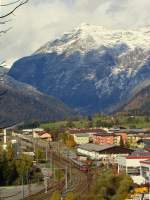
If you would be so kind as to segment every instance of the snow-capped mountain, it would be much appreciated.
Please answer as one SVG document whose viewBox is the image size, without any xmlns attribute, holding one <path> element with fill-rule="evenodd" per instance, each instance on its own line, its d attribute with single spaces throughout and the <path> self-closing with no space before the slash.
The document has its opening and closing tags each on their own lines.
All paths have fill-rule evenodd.
<svg viewBox="0 0 150 200">
<path fill-rule="evenodd" d="M 149 49 L 150 33 L 150 27 L 146 27 L 138 29 L 130 30 L 121 30 L 119 29 L 111 30 L 101 26 L 95 26 L 83 23 L 77 28 L 70 32 L 66 33 L 60 38 L 55 40 L 56 41 L 51 41 L 47 43 L 38 50 L 36 51 L 37 55 L 39 53 L 49 53 L 56 52 L 60 54 L 65 52 L 72 53 L 72 51 L 76 51 L 77 50 L 84 54 L 91 50 L 95 50 L 100 48 L 98 47 L 114 48 L 114 47 L 118 48 L 122 46 L 122 44 L 126 44 L 128 48 L 133 49 L 135 49 L 135 47 L 140 48 L 141 46 L 146 49 Z"/>
<path fill-rule="evenodd" d="M 12 76 L 16 79 L 33 85 L 41 91 L 59 98 L 71 107 L 90 113 L 102 111 L 106 111 L 109 112 L 115 109 L 133 96 L 140 90 L 150 84 L 150 27 L 131 30 L 110 30 L 100 26 L 95 26 L 86 24 L 82 24 L 81 26 L 68 33 L 65 33 L 62 37 L 47 43 L 36 51 L 33 55 L 21 59 L 14 63 L 9 73 Z"/>
</svg>

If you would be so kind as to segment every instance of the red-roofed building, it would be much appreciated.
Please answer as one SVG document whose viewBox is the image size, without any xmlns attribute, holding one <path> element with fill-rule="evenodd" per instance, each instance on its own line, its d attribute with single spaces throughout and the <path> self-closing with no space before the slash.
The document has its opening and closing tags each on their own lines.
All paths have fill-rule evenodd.
<svg viewBox="0 0 150 200">
<path fill-rule="evenodd" d="M 52 135 L 49 133 L 46 132 L 44 133 L 40 136 L 40 138 L 45 140 L 52 141 Z"/>
<path fill-rule="evenodd" d="M 43 139 L 50 141 L 52 141 L 52 135 L 50 133 L 43 131 L 41 132 L 34 132 L 34 138 L 38 138 Z"/>
<path fill-rule="evenodd" d="M 140 163 L 146 160 L 150 159 L 150 152 L 133 152 L 131 155 L 127 156 L 118 156 L 118 172 L 125 170 L 127 172 L 125 173 L 132 174 L 140 174 Z"/>
</svg>

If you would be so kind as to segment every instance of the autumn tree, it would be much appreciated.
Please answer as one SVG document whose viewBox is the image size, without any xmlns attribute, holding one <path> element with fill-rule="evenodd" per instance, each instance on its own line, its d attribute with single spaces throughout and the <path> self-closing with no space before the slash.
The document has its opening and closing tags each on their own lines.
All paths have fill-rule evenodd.
<svg viewBox="0 0 150 200">
<path fill-rule="evenodd" d="M 36 148 L 35 153 L 35 158 L 37 161 L 41 161 L 45 159 L 45 153 L 42 148 Z"/>
<path fill-rule="evenodd" d="M 67 133 L 63 133 L 62 135 L 61 133 L 61 138 L 64 144 L 66 144 L 66 142 L 68 138 L 68 134 Z"/>
<path fill-rule="evenodd" d="M 8 144 L 7 149 L 7 156 L 8 160 L 13 160 L 14 156 L 14 152 L 11 144 Z"/>
<path fill-rule="evenodd" d="M 49 199 L 52 200 L 61 200 L 61 196 L 59 191 L 54 191 L 52 194 L 51 198 Z"/>
<path fill-rule="evenodd" d="M 87 194 L 87 200 L 93 199 L 94 200 L 125 200 L 128 196 L 133 187 L 133 182 L 131 178 L 127 175 L 123 174 L 118 176 L 114 175 L 112 171 L 110 170 L 103 170 L 97 176 L 93 183 L 92 182 L 91 187 L 88 193 Z"/>
<path fill-rule="evenodd" d="M 124 142 L 122 136 L 120 138 L 120 146 L 123 147 L 124 147 Z"/>
<path fill-rule="evenodd" d="M 66 145 L 70 148 L 77 146 L 76 145 L 76 143 L 74 139 L 73 135 L 68 135 L 67 142 L 66 140 Z"/>
<path fill-rule="evenodd" d="M 75 200 L 75 198 L 73 192 L 69 192 L 68 194 L 67 192 L 67 196 L 66 194 L 65 200 Z"/>
</svg>

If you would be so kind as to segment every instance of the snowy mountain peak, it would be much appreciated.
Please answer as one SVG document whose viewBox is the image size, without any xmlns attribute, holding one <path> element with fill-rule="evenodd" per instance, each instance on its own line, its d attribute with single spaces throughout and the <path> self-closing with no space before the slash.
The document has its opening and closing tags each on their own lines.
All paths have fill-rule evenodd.
<svg viewBox="0 0 150 200">
<path fill-rule="evenodd" d="M 84 29 L 89 27 L 91 25 L 89 24 L 84 22 L 80 24 L 78 28 L 77 26 L 77 29 Z"/>
<path fill-rule="evenodd" d="M 72 30 L 71 32 L 65 33 L 59 38 L 53 41 L 51 41 L 47 43 L 35 52 L 35 54 L 48 53 L 50 53 L 55 52 L 59 54 L 64 53 L 71 54 L 76 51 L 78 51 L 82 53 L 86 53 L 92 49 L 99 49 L 102 47 L 108 48 L 112 48 L 118 46 L 122 44 L 126 45 L 128 48 L 132 50 L 139 47 L 143 49 L 150 49 L 150 28 L 146 27 L 138 29 L 129 30 L 121 29 L 109 29 L 102 26 L 91 25 L 84 23 L 83 22 L 80 26 Z"/>
<path fill-rule="evenodd" d="M 32 85 L 41 91 L 56 97 L 60 99 L 71 107 L 81 111 L 90 113 L 102 111 L 103 112 L 110 112 L 121 105 L 136 93 L 140 89 L 145 87 L 145 85 L 150 85 L 150 28 L 146 27 L 132 30 L 121 30 L 114 29 L 114 30 L 100 26 L 95 26 L 86 24 L 82 24 L 77 28 L 68 33 L 63 34 L 63 36 L 53 41 L 48 42 L 33 55 L 21 59 L 14 64 L 9 73 L 12 76 L 18 80 Z"/>
<path fill-rule="evenodd" d="M 97 31 L 103 30 L 107 29 L 106 28 L 102 26 L 93 25 L 86 23 L 82 23 L 78 26 L 80 27 L 78 27 L 73 30 L 78 30 L 90 33 L 91 32 L 96 31 L 99 30 Z"/>
</svg>

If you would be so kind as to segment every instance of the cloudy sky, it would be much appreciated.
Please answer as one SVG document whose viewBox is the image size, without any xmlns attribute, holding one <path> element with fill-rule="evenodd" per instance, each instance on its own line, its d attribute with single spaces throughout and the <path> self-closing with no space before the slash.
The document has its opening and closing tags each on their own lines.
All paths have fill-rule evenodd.
<svg viewBox="0 0 150 200">
<path fill-rule="evenodd" d="M 97 25 L 102 25 L 111 28 L 129 28 L 141 26 L 150 25 L 150 0 L 30 0 L 30 2 L 16 11 L 14 16 L 11 17 L 12 21 L 8 25 L 13 27 L 8 33 L 0 37 L 0 61 L 7 60 L 8 63 L 12 63 L 13 61 L 23 56 L 29 55 L 37 49 L 48 41 L 60 36 L 64 32 L 68 31 L 75 27 L 84 22 Z M 0 0 L 0 2 L 8 1 L 9 2 L 13 0 Z M 0 29 L 7 28 L 1 25 L 0 25 Z M 4 14 L 5 11 L 6 10 L 1 10 Z"/>
</svg>

